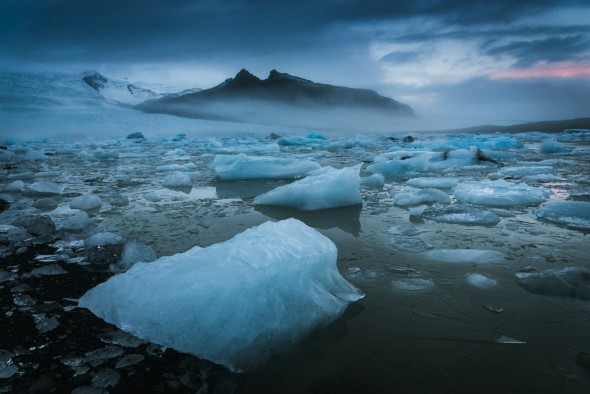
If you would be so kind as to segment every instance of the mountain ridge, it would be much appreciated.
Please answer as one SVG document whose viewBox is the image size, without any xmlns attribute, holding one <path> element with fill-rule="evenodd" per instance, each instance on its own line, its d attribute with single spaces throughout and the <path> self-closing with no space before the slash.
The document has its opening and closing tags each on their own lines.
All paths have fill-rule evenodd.
<svg viewBox="0 0 590 394">
<path fill-rule="evenodd" d="M 318 83 L 272 69 L 266 79 L 260 79 L 243 68 L 233 78 L 229 78 L 220 84 L 211 88 L 175 97 L 166 97 L 139 104 L 136 108 L 148 113 L 167 113 L 186 117 L 205 118 L 241 118 L 240 114 L 208 112 L 202 108 L 208 105 L 241 102 L 245 107 L 252 106 L 251 112 L 255 110 L 253 103 L 288 107 L 292 111 L 299 109 L 310 110 L 343 109 L 361 111 L 375 111 L 395 117 L 414 117 L 415 113 L 412 108 L 391 98 L 380 96 L 376 91 Z"/>
</svg>

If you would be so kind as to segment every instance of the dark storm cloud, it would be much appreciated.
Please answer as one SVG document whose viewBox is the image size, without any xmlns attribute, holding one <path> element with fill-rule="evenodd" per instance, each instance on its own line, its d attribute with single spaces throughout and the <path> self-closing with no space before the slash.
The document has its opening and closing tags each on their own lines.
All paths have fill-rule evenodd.
<svg viewBox="0 0 590 394">
<path fill-rule="evenodd" d="M 408 2 L 343 0 L 282 2 L 267 0 L 203 0 L 199 1 L 179 0 L 114 0 L 92 1 L 68 0 L 5 0 L 0 3 L 0 52 L 15 59 L 49 61 L 91 60 L 116 61 L 153 61 L 195 59 L 206 57 L 291 51 L 313 47 L 318 48 L 345 44 L 354 45 L 355 40 L 363 41 L 370 38 L 347 34 L 347 26 L 384 21 L 401 21 L 409 17 L 421 16 L 435 20 L 444 25 L 469 26 L 510 22 L 524 15 L 534 14 L 549 7 L 582 4 L 583 1 L 551 1 L 547 0 L 476 2 L 464 0 L 444 1 L 429 0 Z"/>
<path fill-rule="evenodd" d="M 529 67 L 540 61 L 555 62 L 574 60 L 578 59 L 590 52 L 590 38 L 582 35 L 559 37 L 552 37 L 544 39 L 528 41 L 518 41 L 505 45 L 495 46 L 487 50 L 486 54 L 494 56 L 509 55 L 517 59 L 515 67 Z"/>
</svg>

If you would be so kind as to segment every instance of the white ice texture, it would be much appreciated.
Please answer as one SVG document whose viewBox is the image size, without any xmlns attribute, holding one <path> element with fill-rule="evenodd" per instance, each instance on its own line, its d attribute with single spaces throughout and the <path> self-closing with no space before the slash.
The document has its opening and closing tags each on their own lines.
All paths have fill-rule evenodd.
<svg viewBox="0 0 590 394">
<path fill-rule="evenodd" d="M 590 202 L 582 201 L 557 201 L 548 203 L 537 212 L 537 218 L 554 223 L 566 226 L 583 229 L 590 229 Z"/>
<path fill-rule="evenodd" d="M 505 256 L 500 252 L 492 250 L 468 249 L 440 249 L 428 252 L 427 255 L 431 259 L 444 262 L 455 263 L 488 263 L 501 261 Z"/>
<path fill-rule="evenodd" d="M 331 167 L 325 167 L 312 173 L 306 178 L 276 188 L 255 198 L 253 204 L 262 205 L 285 206 L 307 211 L 363 204 L 360 192 L 360 178 L 359 174 L 361 165 L 356 166 L 339 169 L 335 169 Z"/>
<path fill-rule="evenodd" d="M 242 153 L 237 155 L 216 155 L 211 165 L 217 176 L 222 180 L 239 180 L 262 179 L 291 179 L 303 177 L 313 171 L 320 169 L 320 165 L 313 161 L 294 158 L 285 158 L 266 156 L 249 156 Z"/>
<path fill-rule="evenodd" d="M 138 263 L 125 273 L 117 275 L 87 292 L 79 301 L 79 306 L 87 308 L 106 321 L 143 339 L 206 359 L 222 365 L 235 372 L 251 371 L 263 364 L 272 356 L 289 348 L 306 335 L 338 318 L 350 303 L 362 298 L 364 294 L 344 279 L 337 270 L 337 248 L 329 239 L 296 219 L 290 219 L 279 222 L 268 222 L 240 233 L 230 240 L 204 248 L 194 247 L 186 252 L 161 258 L 151 263 Z"/>
<path fill-rule="evenodd" d="M 70 208 L 74 209 L 87 210 L 91 210 L 100 208 L 102 206 L 102 202 L 99 196 L 95 195 L 84 195 L 73 198 L 70 203 Z"/>
<path fill-rule="evenodd" d="M 545 201 L 549 195 L 548 191 L 542 189 L 529 186 L 523 183 L 512 183 L 502 180 L 495 181 L 475 181 L 460 183 L 453 190 L 454 194 L 456 198 L 465 202 L 476 204 L 494 206 L 512 206 L 537 205 Z"/>
</svg>

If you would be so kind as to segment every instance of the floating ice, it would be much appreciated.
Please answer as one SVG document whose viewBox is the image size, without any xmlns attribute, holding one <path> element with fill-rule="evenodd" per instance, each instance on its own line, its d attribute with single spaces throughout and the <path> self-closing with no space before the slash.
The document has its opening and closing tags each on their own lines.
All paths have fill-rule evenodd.
<svg viewBox="0 0 590 394">
<path fill-rule="evenodd" d="M 126 273 L 117 275 L 87 292 L 79 301 L 79 306 L 87 308 L 108 322 L 149 341 L 219 363 L 236 372 L 253 370 L 268 360 L 272 355 L 285 350 L 297 342 L 301 337 L 334 320 L 343 313 L 348 303 L 362 298 L 363 294 L 340 275 L 336 265 L 337 250 L 333 243 L 315 230 L 294 219 L 278 222 L 267 222 L 237 235 L 229 241 L 204 248 L 197 247 L 183 253 L 161 258 L 151 263 L 137 263 Z"/>
<path fill-rule="evenodd" d="M 43 210 L 51 210 L 55 209 L 58 205 L 58 203 L 56 199 L 49 197 L 45 197 L 47 198 L 42 198 L 37 200 L 32 204 L 35 208 Z"/>
<path fill-rule="evenodd" d="M 118 261 L 122 255 L 123 247 L 123 239 L 119 235 L 109 232 L 100 232 L 102 233 L 97 233 L 85 239 L 84 243 L 87 260 L 92 263 L 110 264 Z"/>
<path fill-rule="evenodd" d="M 538 273 L 521 274 L 518 280 L 518 285 L 531 293 L 554 296 L 578 298 L 584 300 L 590 300 L 590 271 L 581 267 L 562 267 L 560 268 L 554 268 Z"/>
<path fill-rule="evenodd" d="M 311 174 L 306 178 L 294 182 L 290 184 L 278 187 L 255 198 L 253 204 L 265 205 L 286 206 L 304 210 L 315 210 L 362 204 L 362 200 L 360 192 L 360 178 L 359 173 L 361 165 L 340 169 L 335 169 L 331 167 L 325 167 Z"/>
<path fill-rule="evenodd" d="M 58 319 L 54 316 L 48 317 L 45 313 L 33 314 L 35 324 L 40 333 L 45 333 L 54 329 L 58 327 L 59 323 Z"/>
<path fill-rule="evenodd" d="M 146 201 L 153 202 L 157 202 L 161 201 L 161 197 L 156 194 L 156 193 L 152 191 L 153 192 L 149 192 L 143 195 L 143 197 Z"/>
<path fill-rule="evenodd" d="M 571 150 L 572 149 L 558 142 L 554 139 L 547 139 L 542 142 L 540 147 L 540 151 L 544 153 L 558 153 L 567 152 Z"/>
<path fill-rule="evenodd" d="M 91 224 L 90 219 L 86 212 L 81 211 L 72 216 L 68 217 L 69 218 L 64 219 L 60 226 L 62 230 L 69 232 L 80 232 Z"/>
<path fill-rule="evenodd" d="M 189 162 L 190 163 L 180 164 L 171 164 L 159 166 L 155 167 L 157 171 L 162 171 L 169 172 L 167 171 L 188 172 L 192 172 L 196 170 L 197 166 L 193 163 Z"/>
<path fill-rule="evenodd" d="M 30 187 L 31 190 L 39 194 L 54 195 L 59 195 L 63 193 L 64 187 L 56 183 L 48 181 L 40 181 L 33 183 Z"/>
<path fill-rule="evenodd" d="M 104 160 L 109 159 L 118 159 L 119 157 L 119 151 L 115 150 L 111 150 L 97 149 L 94 153 L 94 157 L 98 159 Z"/>
<path fill-rule="evenodd" d="M 566 226 L 583 229 L 590 229 L 590 202 L 582 201 L 557 201 L 548 203 L 537 212 L 537 218 L 554 223 Z"/>
<path fill-rule="evenodd" d="M 472 285 L 476 287 L 483 288 L 489 288 L 493 287 L 497 285 L 497 281 L 486 276 L 482 274 L 476 273 L 469 273 L 465 275 L 466 281 Z"/>
<path fill-rule="evenodd" d="M 450 177 L 422 177 L 420 178 L 414 178 L 407 180 L 406 184 L 410 186 L 424 188 L 451 188 L 457 185 L 458 181 L 458 178 Z"/>
<path fill-rule="evenodd" d="M 394 199 L 394 204 L 401 206 L 413 206 L 425 204 L 431 204 L 436 202 L 446 204 L 450 204 L 451 202 L 450 196 L 446 193 L 440 190 L 431 188 L 427 188 L 412 192 L 406 192 L 395 194 Z"/>
<path fill-rule="evenodd" d="M 523 183 L 517 184 L 508 182 L 501 180 L 495 181 L 485 181 L 481 182 L 475 181 L 460 183 L 453 190 L 455 197 L 460 200 L 471 203 L 483 205 L 500 206 L 509 206 L 536 205 L 545 201 L 549 193 L 545 190 L 529 186 Z"/>
<path fill-rule="evenodd" d="M 492 250 L 466 249 L 440 249 L 428 252 L 427 256 L 432 259 L 439 261 L 453 263 L 479 263 L 481 264 L 501 261 L 505 256 L 500 252 Z"/>
<path fill-rule="evenodd" d="M 380 187 L 384 185 L 385 181 L 384 176 L 381 174 L 373 174 L 370 176 L 361 178 L 361 184 L 365 186 L 376 187 Z"/>
<path fill-rule="evenodd" d="M 420 253 L 424 252 L 427 248 L 426 243 L 422 240 L 411 236 L 399 235 L 391 235 L 389 239 L 389 244 L 393 247 L 401 251 L 411 253 Z"/>
<path fill-rule="evenodd" d="M 165 187 L 172 188 L 188 188 L 192 187 L 193 181 L 187 174 L 171 174 L 165 177 L 161 184 Z"/>
<path fill-rule="evenodd" d="M 31 276 L 37 276 L 35 277 L 44 276 L 49 276 L 66 274 L 69 273 L 60 266 L 61 265 L 55 264 L 51 264 L 53 265 L 48 265 L 41 267 L 36 268 L 32 270 L 29 274 Z"/>
<path fill-rule="evenodd" d="M 26 215 L 20 217 L 13 221 L 12 225 L 24 228 L 29 233 L 33 235 L 40 236 L 48 236 L 53 237 L 56 232 L 56 228 L 55 224 L 52 219 L 46 216 L 40 215 Z"/>
<path fill-rule="evenodd" d="M 320 169 L 320 165 L 314 161 L 289 158 L 282 158 L 262 156 L 249 156 L 242 153 L 237 155 L 216 155 L 211 165 L 218 177 L 223 180 L 273 179 L 290 179 L 303 177 L 312 171 Z"/>
<path fill-rule="evenodd" d="M 435 286 L 435 285 L 432 279 L 414 278 L 405 278 L 401 279 L 392 281 L 392 283 L 395 289 L 403 291 L 420 291 L 429 289 Z"/>
<path fill-rule="evenodd" d="M 495 225 L 500 222 L 500 218 L 495 213 L 467 205 L 453 204 L 446 207 L 429 207 L 423 210 L 421 217 L 438 222 L 455 224 L 478 225 Z"/>
<path fill-rule="evenodd" d="M 121 268 L 128 269 L 133 265 L 138 262 L 149 262 L 154 261 L 157 257 L 155 252 L 153 248 L 149 246 L 144 244 L 137 240 L 130 240 L 125 244 L 120 264 Z"/>
<path fill-rule="evenodd" d="M 499 169 L 498 173 L 503 176 L 527 176 L 543 174 L 550 174 L 555 172 L 554 168 L 550 166 L 520 166 L 518 167 L 506 167 Z"/>
<path fill-rule="evenodd" d="M 93 210 L 98 209 L 102 206 L 102 202 L 99 196 L 95 195 L 84 195 L 73 198 L 70 203 L 70 207 L 73 209 L 88 210 Z"/>
<path fill-rule="evenodd" d="M 16 180 L 5 186 L 1 189 L 4 192 L 19 192 L 23 191 L 24 187 L 24 182 L 21 180 Z"/>
</svg>

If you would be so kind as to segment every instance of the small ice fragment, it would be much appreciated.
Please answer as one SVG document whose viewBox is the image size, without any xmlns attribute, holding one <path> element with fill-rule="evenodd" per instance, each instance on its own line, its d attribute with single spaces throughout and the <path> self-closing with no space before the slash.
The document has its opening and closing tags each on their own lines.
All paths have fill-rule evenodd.
<svg viewBox="0 0 590 394">
<path fill-rule="evenodd" d="M 410 186 L 424 188 L 451 188 L 457 185 L 458 181 L 458 178 L 451 177 L 447 178 L 441 177 L 422 177 L 420 178 L 414 178 L 407 180 L 406 184 Z"/>
<path fill-rule="evenodd" d="M 538 273 L 517 274 L 519 286 L 532 293 L 545 295 L 575 298 L 585 300 L 590 300 L 590 271 L 582 267 L 561 267 L 549 269 Z"/>
<path fill-rule="evenodd" d="M 483 288 L 489 288 L 493 287 L 497 285 L 497 281 L 486 276 L 482 274 L 476 273 L 469 273 L 465 275 L 465 277 L 467 282 L 476 287 Z"/>
<path fill-rule="evenodd" d="M 98 335 L 99 339 L 105 343 L 113 345 L 117 345 L 125 347 L 137 347 L 141 345 L 146 343 L 146 341 L 131 334 L 124 331 L 118 330 L 104 332 Z"/>
<path fill-rule="evenodd" d="M 84 195 L 73 198 L 70 203 L 70 207 L 73 209 L 88 210 L 94 210 L 98 209 L 102 206 L 102 202 L 99 196 L 95 195 Z"/>
<path fill-rule="evenodd" d="M 45 333 L 54 329 L 59 326 L 59 321 L 55 316 L 49 317 L 44 313 L 33 314 L 35 324 L 40 333 Z"/>
<path fill-rule="evenodd" d="M 143 361 L 144 360 L 144 356 L 140 354 L 128 354 L 117 362 L 115 366 L 116 369 L 124 368 L 130 366 L 137 364 Z"/>
<path fill-rule="evenodd" d="M 14 303 L 16 306 L 25 307 L 33 306 L 37 304 L 38 302 L 36 299 L 28 295 L 22 293 L 19 293 L 15 294 L 13 299 Z"/>
<path fill-rule="evenodd" d="M 58 203 L 56 199 L 50 197 L 46 197 L 36 200 L 32 205 L 36 208 L 42 210 L 47 210 L 47 211 L 55 209 L 58 205 Z"/>
<path fill-rule="evenodd" d="M 91 263 L 96 263 L 109 264 L 116 263 L 121 257 L 123 250 L 123 238 L 116 234 L 109 232 L 101 232 L 103 233 L 98 233 L 91 236 L 84 241 L 86 256 L 87 260 Z"/>
<path fill-rule="evenodd" d="M 188 175 L 184 174 L 176 173 L 178 174 L 171 174 L 165 177 L 162 183 L 163 186 L 169 188 L 188 188 L 192 187 L 193 183 L 192 179 Z"/>
<path fill-rule="evenodd" d="M 429 207 L 424 210 L 421 215 L 422 218 L 444 223 L 472 225 L 495 225 L 500 222 L 500 218 L 495 213 L 467 205 L 454 204 L 444 207 Z"/>
<path fill-rule="evenodd" d="M 69 273 L 60 266 L 61 265 L 55 264 L 45 266 L 36 268 L 32 270 L 29 274 L 31 276 L 49 276 L 66 274 Z"/>
<path fill-rule="evenodd" d="M 102 360 L 106 360 L 119 357 L 124 354 L 124 350 L 117 346 L 106 346 L 106 347 L 87 352 L 85 353 L 84 358 L 84 362 L 90 362 Z"/>
<path fill-rule="evenodd" d="M 416 278 L 406 278 L 392 281 L 392 283 L 395 289 L 405 291 L 420 291 L 424 290 L 429 289 L 435 286 L 434 282 L 430 279 Z"/>
<path fill-rule="evenodd" d="M 12 272 L 8 272 L 1 269 L 0 270 L 0 283 L 6 281 L 11 281 L 17 278 L 18 276 L 18 275 Z"/>
<path fill-rule="evenodd" d="M 572 149 L 556 141 L 555 139 L 550 138 L 545 140 L 541 143 L 540 150 L 543 153 L 558 153 L 567 152 L 571 150 Z"/>
<path fill-rule="evenodd" d="M 72 216 L 65 219 L 61 224 L 61 229 L 67 232 L 77 232 L 81 231 L 90 225 L 90 219 L 87 213 L 83 211 L 81 211 Z"/>
<path fill-rule="evenodd" d="M 502 313 L 504 310 L 504 308 L 491 304 L 482 305 L 483 308 L 494 313 Z"/>
<path fill-rule="evenodd" d="M 389 239 L 389 244 L 394 248 L 404 252 L 413 253 L 421 253 L 427 250 L 427 246 L 425 242 L 419 238 L 411 237 L 413 236 L 397 235 L 392 235 Z"/>
<path fill-rule="evenodd" d="M 522 345 L 526 344 L 526 341 L 519 340 L 517 339 L 502 335 L 494 341 L 494 343 L 502 345 Z"/>
<path fill-rule="evenodd" d="M 432 188 L 427 188 L 412 192 L 407 192 L 399 193 L 395 194 L 394 199 L 394 204 L 400 206 L 413 206 L 425 204 L 439 203 L 444 204 L 450 204 L 451 202 L 450 196 L 446 193 L 440 190 Z"/>
<path fill-rule="evenodd" d="M 431 251 L 426 255 L 430 258 L 439 261 L 453 263 L 488 263 L 500 261 L 504 258 L 504 255 L 500 252 L 492 250 L 464 249 L 440 249 Z"/>
<path fill-rule="evenodd" d="M 143 197 L 146 201 L 153 202 L 157 202 L 161 201 L 161 199 L 156 193 L 152 191 L 153 192 L 149 192 L 143 195 Z"/>
<path fill-rule="evenodd" d="M 56 183 L 48 181 L 40 181 L 33 183 L 30 187 L 31 190 L 39 194 L 54 195 L 59 195 L 63 194 L 64 187 Z"/>
<path fill-rule="evenodd" d="M 385 182 L 385 177 L 381 174 L 373 174 L 370 176 L 361 178 L 361 184 L 365 186 L 375 187 L 379 187 L 383 186 Z"/>
<path fill-rule="evenodd" d="M 137 240 L 130 240 L 125 244 L 120 264 L 118 268 L 127 269 L 137 262 L 149 262 L 153 261 L 157 258 L 155 250 L 151 247 L 142 243 Z"/>
<path fill-rule="evenodd" d="M 121 376 L 118 372 L 110 368 L 103 368 L 96 372 L 93 376 L 91 382 L 92 386 L 101 388 L 114 387 L 119 383 Z"/>
</svg>

